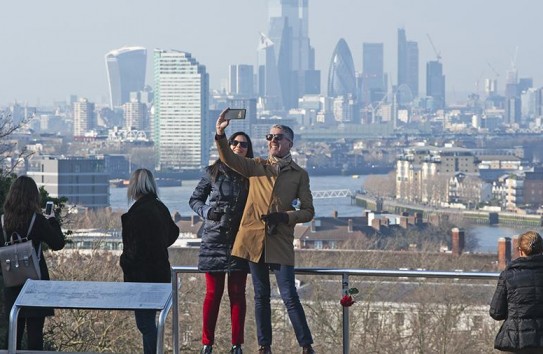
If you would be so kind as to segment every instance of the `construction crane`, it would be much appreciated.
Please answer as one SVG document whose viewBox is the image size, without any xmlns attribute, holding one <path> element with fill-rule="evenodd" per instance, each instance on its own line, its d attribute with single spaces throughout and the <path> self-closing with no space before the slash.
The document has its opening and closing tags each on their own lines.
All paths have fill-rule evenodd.
<svg viewBox="0 0 543 354">
<path fill-rule="evenodd" d="M 437 61 L 439 62 L 442 57 L 441 56 L 440 51 L 437 50 L 429 34 L 427 32 L 426 35 L 435 53 Z"/>
<path fill-rule="evenodd" d="M 511 60 L 511 68 L 512 70 L 516 70 L 517 69 L 516 64 L 517 60 L 518 52 L 519 47 L 517 46 L 516 46 L 514 55 Z"/>
<path fill-rule="evenodd" d="M 492 66 L 490 62 L 487 61 L 487 63 L 489 67 L 494 73 L 496 76 L 497 79 L 500 75 L 496 69 Z"/>
</svg>

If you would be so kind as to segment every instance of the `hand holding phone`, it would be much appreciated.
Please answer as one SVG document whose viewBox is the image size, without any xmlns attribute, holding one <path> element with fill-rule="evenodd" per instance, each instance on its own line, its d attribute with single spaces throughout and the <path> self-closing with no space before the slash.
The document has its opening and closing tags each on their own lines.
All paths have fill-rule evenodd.
<svg viewBox="0 0 543 354">
<path fill-rule="evenodd" d="M 225 119 L 229 120 L 236 119 L 245 119 L 246 113 L 246 109 L 234 109 L 228 108 L 226 112 L 225 113 Z"/>
<path fill-rule="evenodd" d="M 54 203 L 52 201 L 48 201 L 46 204 L 45 213 L 45 215 L 50 216 L 54 215 L 54 209 L 53 211 Z"/>
</svg>

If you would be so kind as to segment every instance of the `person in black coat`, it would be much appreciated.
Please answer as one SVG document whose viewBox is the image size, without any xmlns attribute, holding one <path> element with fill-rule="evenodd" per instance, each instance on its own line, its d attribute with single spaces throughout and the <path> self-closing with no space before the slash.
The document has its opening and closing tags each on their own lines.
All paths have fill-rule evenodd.
<svg viewBox="0 0 543 354">
<path fill-rule="evenodd" d="M 40 246 L 43 241 L 53 250 L 60 250 L 65 246 L 65 240 L 60 225 L 52 210 L 50 215 L 43 215 L 40 205 L 40 195 L 36 183 L 31 177 L 21 176 L 15 180 L 11 186 L 4 203 L 4 210 L 3 221 L 0 226 L 0 247 L 4 246 L 6 239 L 10 239 L 12 234 L 16 231 L 22 238 L 26 236 L 34 214 L 35 220 L 28 238 L 32 240 L 34 248 L 38 252 L 41 280 L 50 280 L 47 264 Z M 22 308 L 18 314 L 17 329 L 17 349 L 20 349 L 23 335 L 25 328 L 27 333 L 27 345 L 29 350 L 43 350 L 43 330 L 46 316 L 54 316 L 54 310 L 50 308 Z M 23 286 L 4 287 L 4 312 L 7 321 L 13 305 Z M 6 344 L 8 336 L 9 329 L 6 335 Z"/>
<path fill-rule="evenodd" d="M 244 260 L 231 256 L 231 249 L 238 231 L 248 192 L 248 180 L 230 169 L 219 160 L 208 167 L 189 200 L 189 205 L 198 215 L 204 219 L 204 224 L 201 230 L 201 242 L 198 266 L 199 270 L 206 272 L 206 294 L 203 305 L 202 354 L 211 353 L 215 337 L 215 330 L 220 304 L 224 289 L 226 272 L 228 274 L 228 290 L 231 311 L 232 343 L 231 354 L 242 354 L 241 346 L 244 341 L 244 328 L 246 309 L 245 288 L 248 269 L 248 263 Z M 252 144 L 248 135 L 243 132 L 235 132 L 229 139 L 230 147 L 235 154 L 253 158 Z"/>
<path fill-rule="evenodd" d="M 529 231 L 519 236 L 519 251 L 520 257 L 514 260 L 500 275 L 496 289 L 490 305 L 490 316 L 496 320 L 505 320 L 502 325 L 495 339 L 494 347 L 502 351 L 525 354 L 538 353 L 543 353 L 543 242 L 541 237 L 537 232 Z"/>
<path fill-rule="evenodd" d="M 127 192 L 128 202 L 135 201 L 127 212 L 121 216 L 122 226 L 123 251 L 120 258 L 120 265 L 123 271 L 125 282 L 169 283 L 171 279 L 171 269 L 168 257 L 168 247 L 173 244 L 179 235 L 179 228 L 174 222 L 167 207 L 158 199 L 156 182 L 151 172 L 146 169 L 138 169 L 132 173 Z M 156 353 L 157 339 L 156 310 L 136 310 L 135 315 L 137 327 L 142 332 L 144 352 L 146 354 Z"/>
</svg>

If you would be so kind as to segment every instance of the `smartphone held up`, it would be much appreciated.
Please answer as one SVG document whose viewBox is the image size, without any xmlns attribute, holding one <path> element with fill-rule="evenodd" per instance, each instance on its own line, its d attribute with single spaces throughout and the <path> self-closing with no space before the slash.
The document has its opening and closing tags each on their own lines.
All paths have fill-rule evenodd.
<svg viewBox="0 0 543 354">
<path fill-rule="evenodd" d="M 226 120 L 239 119 L 245 119 L 246 115 L 246 109 L 234 109 L 228 108 L 225 113 L 225 116 L 224 116 Z"/>
<path fill-rule="evenodd" d="M 46 204 L 45 213 L 45 215 L 52 215 L 53 211 L 54 203 L 52 201 L 48 201 Z"/>
</svg>

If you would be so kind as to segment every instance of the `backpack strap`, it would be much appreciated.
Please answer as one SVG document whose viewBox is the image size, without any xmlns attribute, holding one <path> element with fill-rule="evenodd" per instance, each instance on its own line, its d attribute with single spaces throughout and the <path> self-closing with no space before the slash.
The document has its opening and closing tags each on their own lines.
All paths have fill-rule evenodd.
<svg viewBox="0 0 543 354">
<path fill-rule="evenodd" d="M 28 231 L 27 232 L 27 236 L 26 236 L 29 241 L 29 236 L 32 230 L 36 217 L 36 213 L 33 213 L 29 227 Z M 41 257 L 41 241 L 39 241 L 39 245 L 37 250 L 36 251 L 38 262 L 40 261 Z"/>
<path fill-rule="evenodd" d="M 33 213 L 33 215 L 31 219 L 31 220 L 27 233 L 26 237 L 28 238 L 30 234 L 34 224 L 36 217 L 36 213 Z"/>
<path fill-rule="evenodd" d="M 7 236 L 4 225 L 4 214 L 2 214 L 0 218 L 1 220 L 2 232 L 3 230 L 4 241 L 5 243 L 8 242 Z"/>
</svg>

